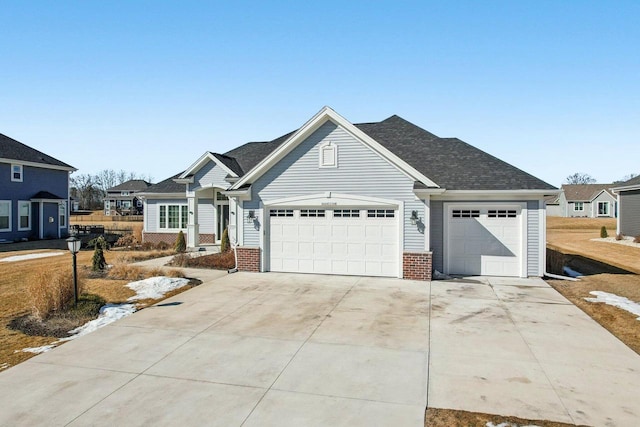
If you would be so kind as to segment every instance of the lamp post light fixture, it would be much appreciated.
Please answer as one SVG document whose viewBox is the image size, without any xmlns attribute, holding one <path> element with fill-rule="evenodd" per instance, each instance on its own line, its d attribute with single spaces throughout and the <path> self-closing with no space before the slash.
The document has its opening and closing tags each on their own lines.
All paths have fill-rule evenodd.
<svg viewBox="0 0 640 427">
<path fill-rule="evenodd" d="M 79 251 L 81 247 L 81 240 L 75 236 L 72 236 L 65 240 L 67 241 L 68 248 L 71 253 L 73 257 L 73 271 L 74 293 L 74 307 L 77 307 L 78 299 L 77 273 L 77 264 L 76 255 Z"/>
</svg>

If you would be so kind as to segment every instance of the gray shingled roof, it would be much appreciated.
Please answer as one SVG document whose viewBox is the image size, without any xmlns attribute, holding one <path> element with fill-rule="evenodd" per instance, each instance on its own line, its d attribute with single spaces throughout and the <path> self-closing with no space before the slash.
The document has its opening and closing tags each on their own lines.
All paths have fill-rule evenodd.
<svg viewBox="0 0 640 427">
<path fill-rule="evenodd" d="M 630 180 L 620 183 L 615 184 L 614 187 L 622 187 L 631 186 L 640 185 L 640 175 L 639 175 L 635 177 L 630 179 Z"/>
<path fill-rule="evenodd" d="M 46 165 L 62 167 L 72 169 L 76 169 L 71 166 L 44 153 L 30 147 L 3 134 L 0 134 L 0 158 L 28 162 L 37 163 Z"/>
<path fill-rule="evenodd" d="M 450 190 L 518 190 L 522 189 L 555 190 L 555 187 L 495 157 L 456 138 L 441 138 L 395 115 L 380 122 L 355 124 L 358 128 L 441 187 Z M 240 176 L 244 175 L 289 138 L 295 130 L 271 141 L 263 142 L 250 142 L 227 152 L 223 155 L 213 153 L 221 161 Z M 181 188 L 176 192 L 185 190 Z"/>
<path fill-rule="evenodd" d="M 107 189 L 107 192 L 118 191 L 141 191 L 147 188 L 152 185 L 148 182 L 144 180 L 138 179 L 133 179 L 135 180 L 130 180 L 116 186 Z"/>
<path fill-rule="evenodd" d="M 612 184 L 565 184 L 561 186 L 567 201 L 590 201 L 602 191 L 605 190 L 614 197 L 615 197 L 610 189 L 615 185 Z"/>
<path fill-rule="evenodd" d="M 456 138 L 441 138 L 395 115 L 378 123 L 356 124 L 357 127 L 441 187 L 450 190 L 477 190 L 556 189 L 555 187 L 491 155 Z"/>
<path fill-rule="evenodd" d="M 151 185 L 142 192 L 145 193 L 185 193 L 186 189 L 185 184 L 179 184 L 174 181 L 174 179 L 179 177 L 183 172 L 181 172 L 155 184 Z"/>
</svg>

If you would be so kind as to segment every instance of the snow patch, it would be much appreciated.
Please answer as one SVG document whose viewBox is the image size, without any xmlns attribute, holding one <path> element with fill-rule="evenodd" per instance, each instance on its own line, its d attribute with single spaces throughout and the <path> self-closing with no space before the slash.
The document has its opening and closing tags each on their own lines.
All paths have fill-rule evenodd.
<svg viewBox="0 0 640 427">
<path fill-rule="evenodd" d="M 63 338 L 56 342 L 68 341 L 88 334 L 96 330 L 132 314 L 137 310 L 134 304 L 107 304 L 100 308 L 99 317 L 79 327 L 69 331 L 72 335 L 66 338 Z"/>
<path fill-rule="evenodd" d="M 4 370 L 10 367 L 10 366 L 12 366 L 7 363 L 1 363 L 0 366 L 0 371 Z"/>
<path fill-rule="evenodd" d="M 38 347 L 26 348 L 25 348 L 19 351 L 23 352 L 27 352 L 37 354 L 43 353 L 48 351 L 56 347 L 55 343 L 51 343 L 53 344 Z"/>
<path fill-rule="evenodd" d="M 39 253 L 22 255 L 18 255 L 0 259 L 0 262 L 14 262 L 26 260 L 42 258 L 55 256 L 59 256 L 65 254 L 65 252 L 49 252 L 47 253 Z"/>
<path fill-rule="evenodd" d="M 628 246 L 636 247 L 640 248 L 640 243 L 635 243 L 634 241 L 634 237 L 628 236 L 623 236 L 622 240 L 617 240 L 616 237 L 598 238 L 594 238 L 590 240 L 592 241 L 603 242 L 611 243 L 620 244 Z"/>
<path fill-rule="evenodd" d="M 596 298 L 585 298 L 586 301 L 596 303 L 603 303 L 617 307 L 629 312 L 636 316 L 638 316 L 637 320 L 640 320 L 640 303 L 633 302 L 625 297 L 623 297 L 613 294 L 601 291 L 591 291 L 590 294 L 596 296 Z"/>
<path fill-rule="evenodd" d="M 503 422 L 499 424 L 493 424 L 493 422 L 487 422 L 485 427 L 540 427 L 536 425 L 523 425 L 521 426 L 517 424 L 508 422 Z"/>
<path fill-rule="evenodd" d="M 154 277 L 130 283 L 125 285 L 136 292 L 136 295 L 128 298 L 128 301 L 133 301 L 147 299 L 158 299 L 163 297 L 168 292 L 182 287 L 188 284 L 190 280 L 183 278 L 172 278 L 163 276 L 161 277 Z"/>
</svg>

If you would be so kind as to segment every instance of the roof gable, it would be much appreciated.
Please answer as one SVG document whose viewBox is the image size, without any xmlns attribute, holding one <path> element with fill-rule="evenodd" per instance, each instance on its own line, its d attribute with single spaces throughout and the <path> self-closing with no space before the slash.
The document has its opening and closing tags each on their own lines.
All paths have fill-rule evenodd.
<svg viewBox="0 0 640 427">
<path fill-rule="evenodd" d="M 232 186 L 232 190 L 238 188 L 260 177 L 274 165 L 284 158 L 291 151 L 314 132 L 327 121 L 331 121 L 336 125 L 342 128 L 386 160 L 414 179 L 422 182 L 429 187 L 438 188 L 438 185 L 415 169 L 390 151 L 357 127 L 349 122 L 329 107 L 324 107 L 306 123 L 295 132 L 291 133 L 289 137 L 250 170 L 245 176 Z"/>
<path fill-rule="evenodd" d="M 5 135 L 0 134 L 0 158 L 9 161 L 15 161 L 18 163 L 26 163 L 38 167 L 75 171 L 76 169 L 69 165 L 61 161 L 28 146 Z"/>
<path fill-rule="evenodd" d="M 237 172 L 230 167 L 234 167 L 237 171 L 237 163 L 234 159 L 215 153 L 209 152 L 205 152 L 201 157 L 181 174 L 177 179 L 185 179 L 193 175 L 209 162 L 213 162 L 228 173 L 230 175 L 234 177 L 238 176 Z"/>
<path fill-rule="evenodd" d="M 182 175 L 183 171 L 160 182 L 151 185 L 140 193 L 143 194 L 169 194 L 178 193 L 185 194 L 186 188 L 184 184 L 175 183 L 175 179 Z"/>
<path fill-rule="evenodd" d="M 562 189 L 568 202 L 579 201 L 587 202 L 592 200 L 596 197 L 603 191 L 605 191 L 613 197 L 614 197 L 611 191 L 612 184 L 566 184 L 562 185 Z"/>
<path fill-rule="evenodd" d="M 107 192 L 120 191 L 142 191 L 152 185 L 148 181 L 137 179 L 133 179 L 135 180 L 130 180 L 115 186 L 108 189 L 107 188 Z"/>
</svg>

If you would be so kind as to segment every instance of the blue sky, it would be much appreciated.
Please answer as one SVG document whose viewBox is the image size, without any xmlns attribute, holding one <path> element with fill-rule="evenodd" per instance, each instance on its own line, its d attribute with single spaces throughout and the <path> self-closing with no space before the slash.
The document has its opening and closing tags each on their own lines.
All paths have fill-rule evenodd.
<svg viewBox="0 0 640 427">
<path fill-rule="evenodd" d="M 123 1 L 36 2 L 6 1 L 0 9 L 0 132 L 75 166 L 79 173 L 96 173 L 103 169 L 122 169 L 152 176 L 156 182 L 184 169 L 206 151 L 224 152 L 247 141 L 270 140 L 300 126 L 326 104 L 352 122 L 379 121 L 395 113 L 441 137 L 457 137 L 557 186 L 570 174 L 583 171 L 606 183 L 640 170 L 640 1 L 543 1 L 326 1 L 318 2 L 266 1 L 203 2 Z"/>
</svg>

